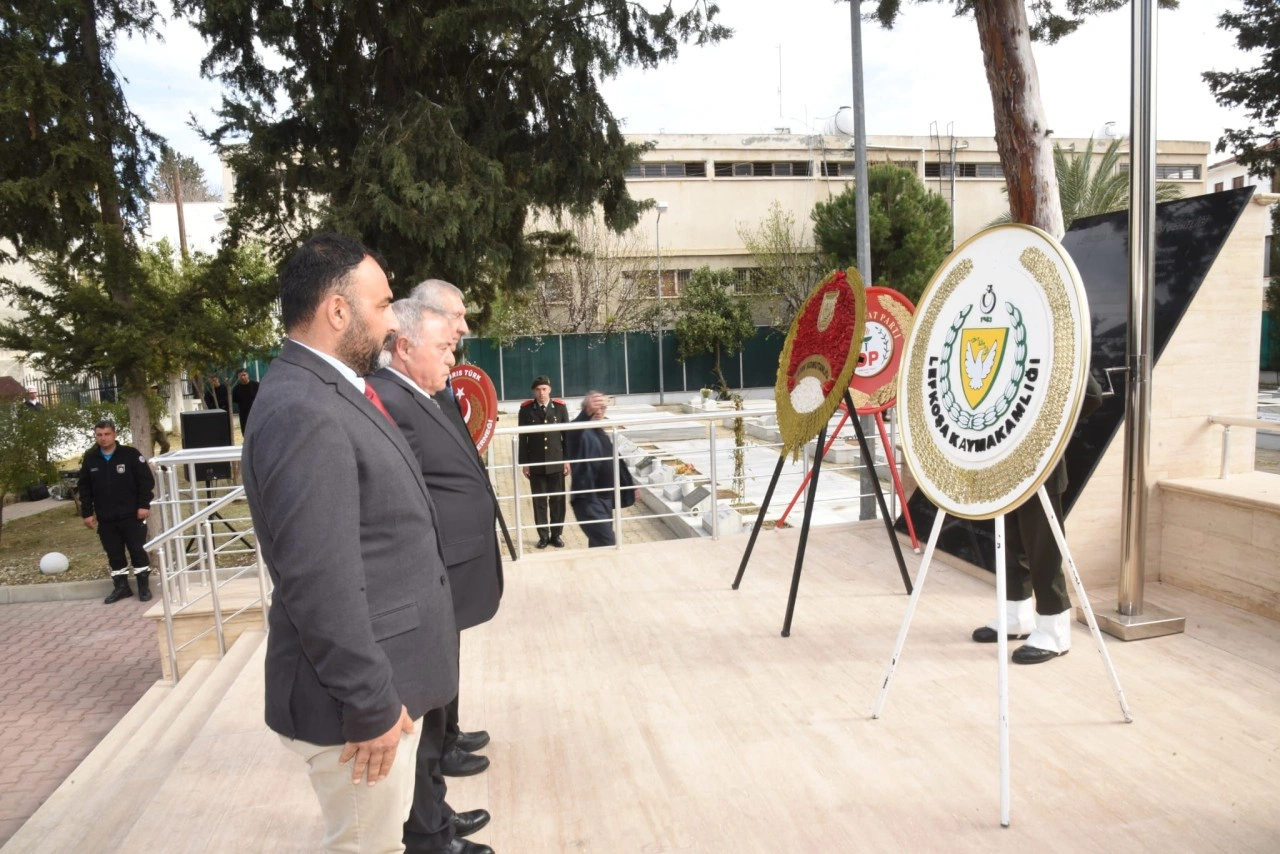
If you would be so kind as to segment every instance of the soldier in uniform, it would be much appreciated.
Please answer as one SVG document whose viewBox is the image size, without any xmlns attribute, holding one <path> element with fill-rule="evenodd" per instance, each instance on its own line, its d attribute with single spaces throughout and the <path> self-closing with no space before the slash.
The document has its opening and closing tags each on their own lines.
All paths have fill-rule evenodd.
<svg viewBox="0 0 1280 854">
<path fill-rule="evenodd" d="M 564 434 L 559 432 L 521 434 L 518 455 L 523 474 L 529 481 L 532 493 L 535 521 L 539 532 L 538 549 L 543 549 L 549 544 L 557 548 L 565 547 L 561 536 L 565 514 L 565 478 L 571 470 L 564 451 Z M 534 398 L 521 404 L 518 420 L 520 426 L 565 423 L 569 421 L 566 404 L 561 400 L 551 398 L 551 384 L 548 375 L 539 375 L 532 383 Z"/>
</svg>

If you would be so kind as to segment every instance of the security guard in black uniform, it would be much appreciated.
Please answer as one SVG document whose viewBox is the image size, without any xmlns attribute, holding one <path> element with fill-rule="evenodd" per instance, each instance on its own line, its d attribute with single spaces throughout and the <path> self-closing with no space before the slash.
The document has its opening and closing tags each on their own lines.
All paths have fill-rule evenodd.
<svg viewBox="0 0 1280 854">
<path fill-rule="evenodd" d="M 571 470 L 564 451 L 564 434 L 560 432 L 521 434 L 518 455 L 523 474 L 529 479 L 536 523 L 539 532 L 538 549 L 543 549 L 549 544 L 557 548 L 564 548 L 564 543 L 561 537 L 565 515 L 565 478 Z M 566 423 L 570 420 L 564 400 L 551 398 L 551 378 L 540 374 L 532 383 L 534 398 L 521 404 L 518 419 L 519 426 Z"/>
<path fill-rule="evenodd" d="M 86 527 L 97 528 L 100 540 L 107 554 L 114 587 L 103 603 L 110 604 L 133 595 L 128 583 L 129 563 L 126 559 L 126 548 L 137 582 L 139 599 L 145 602 L 152 598 L 149 588 L 149 560 L 144 548 L 150 504 L 154 494 L 154 476 L 138 449 L 118 444 L 115 424 L 110 421 L 100 421 L 95 426 L 95 447 L 85 454 L 80 471 L 78 486 L 83 520 Z"/>
</svg>

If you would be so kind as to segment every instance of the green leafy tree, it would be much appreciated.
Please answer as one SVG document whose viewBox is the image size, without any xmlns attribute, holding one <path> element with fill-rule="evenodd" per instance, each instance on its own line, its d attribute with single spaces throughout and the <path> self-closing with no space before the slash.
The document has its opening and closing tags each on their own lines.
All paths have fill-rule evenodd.
<svg viewBox="0 0 1280 854">
<path fill-rule="evenodd" d="M 1068 229 L 1077 218 L 1129 209 L 1130 173 L 1119 168 L 1121 140 L 1113 139 L 1095 162 L 1095 141 L 1091 137 L 1082 152 L 1073 152 L 1054 144 L 1054 163 L 1063 214 L 1064 230 Z M 1167 201 L 1182 197 L 1182 186 L 1169 182 L 1159 182 L 1156 186 L 1156 201 Z M 1009 213 L 994 221 L 998 223 L 1012 221 Z"/>
<path fill-rule="evenodd" d="M 59 476 L 57 455 L 59 451 L 67 452 L 80 447 L 91 434 L 91 426 L 109 407 L 81 407 L 70 403 L 33 410 L 20 401 L 0 402 L 0 522 L 3 522 L 3 507 L 5 498 L 39 483 L 56 483 Z"/>
<path fill-rule="evenodd" d="M 44 304 L 60 328 L 50 340 L 36 342 L 10 325 L 0 330 L 0 346 L 21 350 L 39 350 L 60 364 L 70 365 L 71 359 L 53 350 L 61 341 L 87 357 L 77 371 L 93 367 L 115 375 L 129 401 L 131 423 L 140 436 L 150 431 L 145 401 L 148 380 L 138 341 L 146 337 L 130 324 L 136 311 L 147 311 L 136 288 L 142 277 L 136 234 L 143 222 L 147 175 L 159 140 L 128 107 L 111 60 L 117 38 L 155 36 L 158 17 L 153 0 L 14 0 L 0 8 L 0 67 L 4 67 L 5 83 L 0 89 L 0 125 L 10 130 L 0 136 L 0 261 L 28 260 L 42 276 L 51 296 Z M 5 280 L 5 294 L 23 303 L 30 289 Z"/>
<path fill-rule="evenodd" d="M 20 131 L 0 135 L 0 261 L 27 261 L 38 282 L 0 278 L 0 291 L 23 315 L 0 324 L 0 346 L 28 353 L 34 364 L 52 378 L 69 381 L 86 372 L 114 376 L 129 406 L 129 427 L 145 450 L 151 424 L 147 401 L 149 387 L 214 353 L 233 360 L 262 343 L 275 297 L 270 265 L 260 249 L 245 247 L 179 266 L 167 247 L 143 248 L 139 240 L 149 194 L 148 177 L 161 142 L 128 106 L 111 59 L 119 38 L 156 36 L 157 11 L 152 0 L 15 0 L 0 8 L 0 67 L 5 68 L 5 85 L 0 88 L 0 125 Z"/>
<path fill-rule="evenodd" d="M 179 185 L 181 190 L 181 197 L 184 202 L 198 202 L 219 201 L 221 196 L 209 188 L 204 170 L 194 158 L 183 155 L 165 145 L 148 185 L 149 192 L 156 202 L 172 203 L 177 200 Z"/>
<path fill-rule="evenodd" d="M 764 219 L 755 227 L 740 223 L 737 230 L 740 238 L 752 256 L 755 266 L 750 270 L 746 291 L 773 310 L 772 325 L 787 328 L 819 278 L 819 256 L 803 227 L 797 225 L 794 215 L 775 200 Z"/>
<path fill-rule="evenodd" d="M 896 289 L 916 302 L 933 273 L 945 259 L 952 246 L 951 211 L 941 196 L 929 193 L 913 171 L 886 164 L 877 164 L 868 167 L 868 180 L 870 248 L 875 279 L 874 284 Z M 856 226 L 858 213 L 855 188 L 851 186 L 829 201 L 816 204 L 811 214 L 815 240 L 829 267 L 846 268 L 854 266 L 856 255 Z"/>
<path fill-rule="evenodd" d="M 713 369 L 719 382 L 720 399 L 728 399 L 729 386 L 722 370 L 721 356 L 738 354 L 755 331 L 750 309 L 746 301 L 734 295 L 733 289 L 736 278 L 732 270 L 715 270 L 704 267 L 693 271 L 688 281 L 682 288 L 678 304 L 678 317 L 675 324 L 678 356 L 683 360 L 701 354 L 710 354 L 713 359 Z"/>
<path fill-rule="evenodd" d="M 1276 142 L 1280 127 L 1280 7 L 1272 0 L 1241 0 L 1239 11 L 1224 12 L 1219 19 L 1219 28 L 1236 31 L 1236 45 L 1243 51 L 1260 51 L 1260 62 L 1256 67 L 1223 72 L 1211 71 L 1202 75 L 1219 104 L 1225 107 L 1242 108 L 1250 123 L 1246 127 L 1226 130 L 1216 147 L 1218 152 L 1234 151 L 1238 162 L 1249 167 L 1252 173 L 1259 176 L 1275 176 L 1280 170 L 1280 145 Z"/>
<path fill-rule="evenodd" d="M 704 44 L 726 38 L 730 31 L 714 22 L 719 8 L 708 0 L 690 0 L 691 8 L 679 14 L 669 4 L 653 12 L 629 0 L 462 3 L 308 2 L 293 0 L 176 0 L 176 10 L 190 19 L 211 45 L 202 69 L 226 87 L 219 124 L 208 132 L 237 175 L 235 206 L 228 220 L 232 239 L 257 232 L 280 254 L 303 234 L 322 226 L 357 236 L 386 256 L 400 292 L 430 274 L 465 286 L 482 323 L 499 290 L 531 284 L 537 258 L 525 235 L 530 208 L 585 216 L 598 205 L 608 226 L 618 232 L 634 224 L 645 205 L 630 198 L 623 175 L 644 148 L 626 141 L 598 86 L 626 65 L 651 67 L 675 57 L 682 43 Z"/>
</svg>

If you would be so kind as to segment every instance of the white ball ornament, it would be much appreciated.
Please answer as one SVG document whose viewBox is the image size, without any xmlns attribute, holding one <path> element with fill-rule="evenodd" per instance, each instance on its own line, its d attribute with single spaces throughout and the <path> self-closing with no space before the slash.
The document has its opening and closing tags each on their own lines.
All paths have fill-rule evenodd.
<svg viewBox="0 0 1280 854">
<path fill-rule="evenodd" d="M 58 552 L 52 552 L 43 556 L 40 561 L 39 566 L 42 573 L 46 575 L 54 575 L 63 573 L 69 568 L 69 560 L 66 555 Z"/>
</svg>

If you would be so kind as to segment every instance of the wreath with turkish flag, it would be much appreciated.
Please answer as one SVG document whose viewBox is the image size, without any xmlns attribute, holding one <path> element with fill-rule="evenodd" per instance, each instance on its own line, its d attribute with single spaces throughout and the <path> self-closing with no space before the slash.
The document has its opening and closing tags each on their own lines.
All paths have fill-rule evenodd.
<svg viewBox="0 0 1280 854">
<path fill-rule="evenodd" d="M 798 460 L 803 446 L 816 436 L 831 417 L 844 396 L 857 365 L 866 322 L 866 301 L 864 285 L 858 271 L 832 272 L 810 294 L 792 322 L 780 357 L 775 392 L 778 425 L 783 438 L 784 452 Z"/>
</svg>

